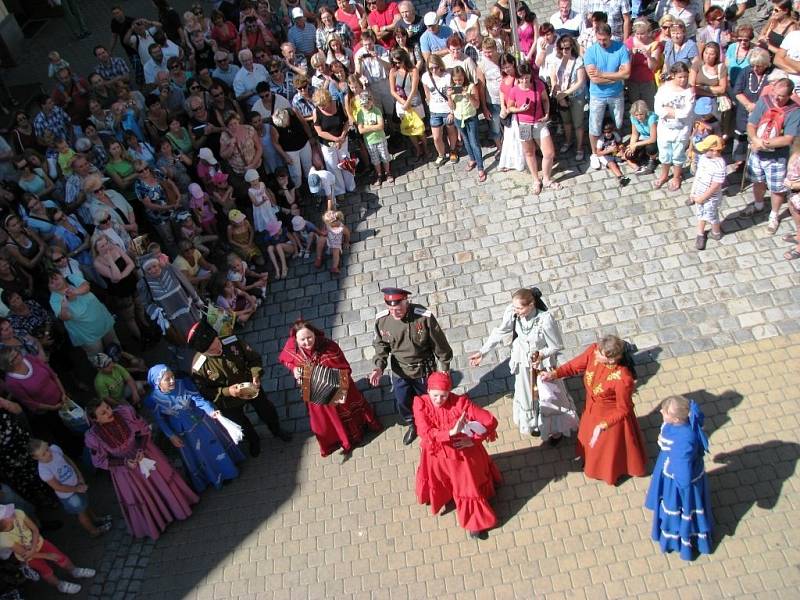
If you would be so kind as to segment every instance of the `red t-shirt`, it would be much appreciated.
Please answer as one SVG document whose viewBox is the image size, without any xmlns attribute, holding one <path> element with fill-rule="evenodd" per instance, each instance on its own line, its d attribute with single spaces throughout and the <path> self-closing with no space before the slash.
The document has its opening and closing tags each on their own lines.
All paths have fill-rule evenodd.
<svg viewBox="0 0 800 600">
<path fill-rule="evenodd" d="M 516 107 L 522 107 L 528 100 L 529 106 L 526 111 L 516 113 L 519 121 L 525 123 L 534 123 L 542 120 L 545 114 L 544 105 L 544 97 L 546 94 L 546 88 L 543 82 L 539 78 L 531 80 L 531 88 L 528 90 L 523 90 L 515 85 L 508 94 L 506 101 Z"/>
<path fill-rule="evenodd" d="M 395 18 L 399 13 L 398 5 L 394 2 L 389 2 L 383 11 L 378 11 L 377 9 L 373 9 L 368 16 L 368 22 L 370 26 L 379 28 L 388 26 L 392 24 Z M 386 49 L 391 49 L 396 43 L 394 36 L 390 36 L 387 40 L 378 40 Z"/>
<path fill-rule="evenodd" d="M 338 22 L 344 23 L 350 28 L 353 33 L 353 43 L 354 45 L 360 42 L 362 30 L 359 22 L 360 20 L 358 9 L 356 9 L 351 13 L 345 12 L 338 8 L 335 13 L 335 17 Z"/>
<path fill-rule="evenodd" d="M 633 51 L 633 38 L 629 37 L 624 43 L 630 53 L 631 61 L 631 70 L 629 80 L 635 83 L 642 83 L 654 80 L 654 74 L 648 67 L 647 55 Z"/>
</svg>

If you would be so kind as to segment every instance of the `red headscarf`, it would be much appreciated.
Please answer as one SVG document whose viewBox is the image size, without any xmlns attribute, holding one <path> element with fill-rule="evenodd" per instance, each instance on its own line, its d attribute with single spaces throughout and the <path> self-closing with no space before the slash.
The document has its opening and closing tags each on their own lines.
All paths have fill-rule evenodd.
<svg viewBox="0 0 800 600">
<path fill-rule="evenodd" d="M 427 389 L 430 393 L 431 390 L 444 391 L 451 391 L 453 386 L 449 374 L 445 372 L 435 372 L 429 375 L 427 383 Z"/>
</svg>

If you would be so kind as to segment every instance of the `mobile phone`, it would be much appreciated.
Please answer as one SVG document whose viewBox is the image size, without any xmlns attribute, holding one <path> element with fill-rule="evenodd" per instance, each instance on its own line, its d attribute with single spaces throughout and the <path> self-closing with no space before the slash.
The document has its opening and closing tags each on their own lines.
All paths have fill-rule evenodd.
<svg viewBox="0 0 800 600">
<path fill-rule="evenodd" d="M 452 90 L 454 94 L 459 94 L 463 92 L 463 86 L 459 85 L 454 85 L 456 86 L 452 86 Z"/>
<path fill-rule="evenodd" d="M 198 124 L 200 125 L 193 126 L 192 129 L 195 133 L 201 134 L 205 131 L 207 124 Z"/>
</svg>

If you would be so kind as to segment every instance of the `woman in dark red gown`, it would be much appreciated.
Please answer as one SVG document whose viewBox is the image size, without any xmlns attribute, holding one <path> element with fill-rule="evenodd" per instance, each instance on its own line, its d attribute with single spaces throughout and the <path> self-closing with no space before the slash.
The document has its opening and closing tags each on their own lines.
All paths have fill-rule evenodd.
<svg viewBox="0 0 800 600">
<path fill-rule="evenodd" d="M 341 446 L 343 454 L 349 454 L 352 450 L 363 438 L 365 424 L 373 431 L 379 431 L 383 428 L 375 415 L 373 409 L 355 385 L 350 375 L 350 366 L 341 349 L 336 343 L 325 337 L 324 333 L 307 321 L 299 320 L 293 324 L 288 338 L 279 356 L 279 361 L 299 380 L 301 370 L 304 365 L 317 364 L 334 369 L 347 370 L 349 379 L 347 393 L 342 403 L 333 401 L 323 405 L 308 402 L 311 431 L 316 435 L 322 457 L 327 456 Z"/>
<path fill-rule="evenodd" d="M 635 414 L 632 398 L 635 384 L 630 368 L 619 363 L 624 355 L 624 342 L 618 337 L 610 335 L 604 337 L 599 344 L 592 344 L 583 353 L 554 370 L 543 374 L 542 379 L 548 381 L 583 373 L 586 394 L 585 409 L 581 416 L 575 452 L 586 461 L 584 470 L 587 477 L 602 480 L 613 486 L 622 475 L 645 476 L 647 462 L 644 439 Z"/>
<path fill-rule="evenodd" d="M 421 442 L 420 461 L 416 477 L 416 491 L 419 504 L 430 504 L 432 513 L 437 514 L 449 501 L 454 501 L 459 524 L 468 531 L 473 538 L 486 539 L 488 530 L 496 526 L 497 518 L 488 500 L 495 494 L 495 484 L 501 481 L 500 472 L 482 444 L 486 440 L 496 440 L 497 420 L 491 413 L 476 405 L 465 395 L 451 394 L 452 384 L 448 373 L 435 372 L 428 377 L 428 394 L 415 398 L 413 403 L 414 419 Z"/>
</svg>

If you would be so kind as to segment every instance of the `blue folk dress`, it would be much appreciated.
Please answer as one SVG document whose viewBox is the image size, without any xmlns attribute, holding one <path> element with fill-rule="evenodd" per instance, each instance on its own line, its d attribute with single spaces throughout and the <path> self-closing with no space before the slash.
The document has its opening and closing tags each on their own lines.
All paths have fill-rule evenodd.
<svg viewBox="0 0 800 600">
<path fill-rule="evenodd" d="M 710 555 L 712 548 L 712 534 L 713 524 L 710 495 L 707 477 L 704 468 L 704 455 L 708 450 L 708 440 L 702 429 L 703 415 L 693 400 L 690 405 L 690 422 L 678 425 L 663 423 L 657 443 L 661 449 L 653 473 L 645 504 L 654 514 L 651 538 L 660 544 L 662 552 L 678 552 L 683 560 L 692 560 L 697 553 Z"/>
<path fill-rule="evenodd" d="M 243 461 L 245 457 L 219 420 L 211 417 L 215 409 L 197 390 L 189 378 L 176 379 L 175 389 L 168 393 L 161 392 L 158 385 L 167 369 L 166 365 L 156 365 L 149 370 L 148 379 L 154 391 L 145 399 L 145 406 L 151 413 L 157 425 L 166 436 L 178 435 L 185 445 L 178 449 L 193 487 L 197 492 L 202 492 L 209 484 L 219 489 L 224 481 L 238 477 L 239 473 L 236 463 Z"/>
</svg>

